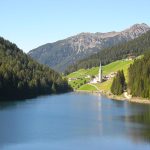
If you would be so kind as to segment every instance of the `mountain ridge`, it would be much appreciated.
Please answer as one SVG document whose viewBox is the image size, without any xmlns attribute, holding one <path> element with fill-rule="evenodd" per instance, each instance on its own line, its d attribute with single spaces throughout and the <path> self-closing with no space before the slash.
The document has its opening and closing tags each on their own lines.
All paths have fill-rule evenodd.
<svg viewBox="0 0 150 150">
<path fill-rule="evenodd" d="M 60 72 L 65 70 L 68 66 L 77 62 L 77 61 L 96 53 L 102 49 L 110 47 L 136 38 L 140 36 L 150 30 L 150 28 L 147 24 L 143 23 L 141 24 L 135 24 L 132 26 L 122 31 L 118 32 L 114 31 L 105 33 L 97 32 L 96 33 L 84 32 L 78 34 L 74 36 L 69 37 L 63 40 L 60 40 L 53 43 L 48 43 L 38 47 L 30 51 L 29 52 L 28 54 L 40 63 L 45 64 Z"/>
<path fill-rule="evenodd" d="M 104 65 L 108 64 L 114 61 L 124 59 L 133 57 L 137 56 L 142 55 L 146 52 L 150 50 L 150 31 L 147 32 L 139 37 L 130 41 L 113 46 L 112 47 L 103 49 L 95 54 L 92 55 L 88 57 L 78 61 L 78 62 L 68 67 L 65 72 L 65 73 L 69 74 L 67 73 L 73 72 L 79 69 L 84 68 L 91 68 L 95 66 L 99 66 L 99 64 L 101 59 L 101 63 Z"/>
</svg>

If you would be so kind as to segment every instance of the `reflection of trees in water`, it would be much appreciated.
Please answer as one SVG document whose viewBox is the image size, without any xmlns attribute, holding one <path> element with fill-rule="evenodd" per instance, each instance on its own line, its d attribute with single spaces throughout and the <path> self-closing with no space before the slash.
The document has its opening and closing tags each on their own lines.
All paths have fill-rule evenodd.
<svg viewBox="0 0 150 150">
<path fill-rule="evenodd" d="M 99 105 L 99 119 L 101 124 L 101 128 L 100 129 L 101 135 L 108 135 L 119 136 L 126 135 L 133 139 L 135 142 L 139 142 L 143 141 L 148 142 L 150 143 L 150 105 L 145 105 L 133 103 L 125 102 L 126 101 L 110 100 L 106 100 L 101 101 L 101 99 L 97 102 L 99 102 L 98 107 Z"/>
<path fill-rule="evenodd" d="M 138 123 L 143 124 L 150 127 L 149 124 L 150 126 L 150 111 L 142 114 L 141 114 L 130 116 L 129 119 L 131 122 L 135 122 Z"/>
<path fill-rule="evenodd" d="M 62 104 L 67 102 L 70 108 L 65 111 L 70 113 L 67 120 L 63 119 L 65 120 L 61 121 L 67 125 L 63 126 L 62 124 L 63 130 L 57 126 L 57 118 L 53 118 L 49 117 L 47 119 L 47 115 L 44 115 L 46 118 L 42 118 L 43 126 L 39 122 L 41 121 L 40 117 L 37 113 L 36 109 L 39 108 L 45 109 L 45 105 L 40 107 L 41 103 L 39 103 L 37 107 L 33 107 L 33 115 L 29 116 L 23 116 L 27 113 L 22 113 L 22 108 L 12 114 L 14 121 L 10 121 L 15 128 L 10 132 L 6 132 L 5 127 L 5 115 L 4 118 L 4 124 L 0 123 L 1 128 L 0 137 L 0 146 L 4 144 L 5 146 L 9 142 L 14 142 L 19 143 L 30 140 L 36 137 L 32 137 L 28 132 L 30 133 L 30 127 L 31 131 L 35 131 L 42 127 L 44 132 L 46 128 L 49 129 L 49 134 L 49 138 L 51 138 L 51 132 L 55 131 L 59 133 L 61 139 L 64 135 L 69 138 L 73 135 L 79 137 L 77 136 L 94 137 L 92 136 L 101 137 L 105 136 L 108 137 L 114 137 L 112 138 L 118 137 L 122 138 L 124 136 L 132 140 L 136 143 L 141 142 L 145 142 L 150 143 L 150 105 L 134 104 L 122 101 L 118 101 L 110 100 L 100 95 L 95 97 L 85 94 L 84 97 L 77 97 L 77 95 L 73 101 L 64 101 Z M 27 103 L 23 103 L 26 101 L 0 102 L 0 110 L 12 108 L 16 108 L 19 105 L 23 106 L 24 104 L 33 103 L 32 105 L 35 106 L 34 101 L 28 101 L 26 100 Z M 59 104 L 56 108 L 56 112 L 54 111 L 46 111 L 51 117 L 51 112 L 57 113 Z M 56 105 L 50 106 L 54 103 L 47 103 L 50 104 L 49 109 Z M 51 123 L 51 122 L 56 123 L 54 128 Z M 44 136 L 43 132 L 40 131 L 41 134 L 40 137 Z M 51 127 L 56 129 L 51 131 Z M 66 104 L 60 106 L 62 107 L 66 106 Z M 28 107 L 24 110 L 28 111 Z M 6 116 L 9 120 L 10 116 Z M 27 121 L 29 125 L 26 125 L 26 121 Z M 65 113 L 60 116 L 63 116 L 67 113 Z M 36 126 L 34 121 L 37 121 Z M 69 132 L 64 133 L 65 130 Z M 2 118 L 0 116 L 1 120 L 2 122 Z M 36 132 L 32 135 L 34 136 Z M 2 112 L 2 116 L 4 115 Z M 34 119 L 32 123 L 33 117 Z M 38 136 L 35 138 L 39 138 Z M 11 133 L 11 135 L 8 134 Z"/>
<path fill-rule="evenodd" d="M 132 137 L 132 139 L 136 142 L 141 142 L 141 141 L 145 142 L 150 143 L 150 111 L 145 112 L 140 114 L 128 116 L 125 117 L 125 121 L 129 123 L 131 123 L 134 125 L 130 127 L 127 134 Z"/>
<path fill-rule="evenodd" d="M 9 101 L 11 102 L 0 102 L 0 110 L 4 109 L 8 107 L 11 107 L 17 105 L 17 102 L 11 101 L 13 102 Z"/>
<path fill-rule="evenodd" d="M 150 129 L 146 129 L 140 128 L 142 129 L 134 129 L 131 131 L 129 132 L 131 133 L 128 133 L 132 138 L 134 141 L 138 143 L 138 142 L 141 143 L 141 141 L 146 143 L 150 143 Z"/>
<path fill-rule="evenodd" d="M 8 108 L 18 106 L 16 105 L 21 104 L 27 101 L 28 100 L 23 100 L 21 101 L 1 101 L 0 104 L 0 110 L 2 110 Z"/>
</svg>

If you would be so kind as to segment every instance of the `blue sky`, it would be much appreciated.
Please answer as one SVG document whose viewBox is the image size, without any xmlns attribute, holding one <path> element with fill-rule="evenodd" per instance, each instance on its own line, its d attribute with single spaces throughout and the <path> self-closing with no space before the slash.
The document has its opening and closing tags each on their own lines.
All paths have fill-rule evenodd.
<svg viewBox="0 0 150 150">
<path fill-rule="evenodd" d="M 150 0 L 0 0 L 0 35 L 9 40 L 15 43 L 22 49 L 26 52 L 43 44 L 52 42 L 83 32 L 108 32 L 113 30 L 118 31 L 122 30 L 136 23 L 146 23 L 150 26 L 150 10 L 149 8 L 150 4 Z"/>
</svg>

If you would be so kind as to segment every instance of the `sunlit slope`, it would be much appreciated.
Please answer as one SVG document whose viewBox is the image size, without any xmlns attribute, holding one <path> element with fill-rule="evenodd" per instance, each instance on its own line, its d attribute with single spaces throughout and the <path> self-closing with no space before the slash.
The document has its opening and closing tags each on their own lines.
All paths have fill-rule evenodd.
<svg viewBox="0 0 150 150">
<path fill-rule="evenodd" d="M 86 83 L 91 80 L 85 77 L 89 76 L 93 76 L 98 75 L 99 67 L 94 67 L 90 69 L 81 69 L 68 75 L 67 78 L 78 78 L 77 80 L 73 81 L 71 81 L 69 82 L 72 87 L 77 90 L 98 90 L 95 87 L 91 88 L 91 86 L 93 86 Z M 126 78 L 126 80 L 128 80 L 128 76 L 127 78 L 128 72 L 127 74 L 128 70 L 128 69 L 131 63 L 132 65 L 133 61 L 134 60 L 120 60 L 116 61 L 102 67 L 103 71 L 103 75 L 107 75 L 113 72 L 117 72 L 119 70 L 123 70 Z M 112 83 L 112 79 L 111 79 L 109 80 L 108 80 L 100 84 L 99 83 L 95 84 L 92 84 L 95 85 L 96 85 L 99 90 L 108 91 L 109 91 Z"/>
</svg>

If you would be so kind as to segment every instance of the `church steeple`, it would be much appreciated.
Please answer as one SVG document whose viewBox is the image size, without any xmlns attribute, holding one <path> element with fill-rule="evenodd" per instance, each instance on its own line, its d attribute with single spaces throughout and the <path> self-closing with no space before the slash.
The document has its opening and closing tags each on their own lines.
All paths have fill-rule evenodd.
<svg viewBox="0 0 150 150">
<path fill-rule="evenodd" d="M 101 84 L 102 80 L 102 70 L 101 61 L 100 61 L 99 74 L 99 81 Z"/>
</svg>

